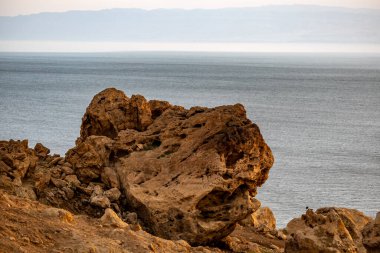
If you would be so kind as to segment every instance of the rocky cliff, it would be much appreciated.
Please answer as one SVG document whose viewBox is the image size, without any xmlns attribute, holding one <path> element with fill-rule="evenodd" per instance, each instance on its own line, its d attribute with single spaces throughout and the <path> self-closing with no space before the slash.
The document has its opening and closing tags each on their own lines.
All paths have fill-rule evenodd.
<svg viewBox="0 0 380 253">
<path fill-rule="evenodd" d="M 50 150 L 39 143 L 32 150 L 26 141 L 0 141 L 0 167 L 1 209 L 3 224 L 0 229 L 0 252 L 49 252 L 53 249 L 59 252 L 251 252 L 310 252 L 314 248 L 322 251 L 326 248 L 345 252 L 376 252 L 378 245 L 378 222 L 357 212 L 340 209 L 328 209 L 319 211 L 315 214 L 310 211 L 300 219 L 291 222 L 284 231 L 276 231 L 275 218 L 269 208 L 260 208 L 260 203 L 255 197 L 257 190 L 266 180 L 274 159 L 257 126 L 248 119 L 243 106 L 239 104 L 213 108 L 195 107 L 188 109 L 157 100 L 148 101 L 140 95 L 127 96 L 121 91 L 111 88 L 101 92 L 94 97 L 83 116 L 81 130 L 75 146 L 67 152 L 65 157 L 49 154 Z"/>
</svg>

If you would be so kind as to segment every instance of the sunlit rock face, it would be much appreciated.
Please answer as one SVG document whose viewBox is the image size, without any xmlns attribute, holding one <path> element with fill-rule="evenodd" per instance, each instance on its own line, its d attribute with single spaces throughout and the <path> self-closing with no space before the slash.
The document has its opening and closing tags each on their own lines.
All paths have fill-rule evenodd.
<svg viewBox="0 0 380 253">
<path fill-rule="evenodd" d="M 67 152 L 66 158 L 73 166 L 75 172 L 80 180 L 91 181 L 113 182 L 113 186 L 121 187 L 124 208 L 133 209 L 147 230 L 154 234 L 167 239 L 183 239 L 194 245 L 206 244 L 214 240 L 222 238 L 232 232 L 237 222 L 245 218 L 257 208 L 252 198 L 256 195 L 257 188 L 265 182 L 274 160 L 270 149 L 266 144 L 257 126 L 248 119 L 243 106 L 239 104 L 214 108 L 194 107 L 187 110 L 182 107 L 171 105 L 167 102 L 154 100 L 150 101 L 139 95 L 129 98 L 121 91 L 111 88 L 103 91 L 95 96 L 87 109 L 82 121 L 81 134 L 75 147 Z"/>
</svg>

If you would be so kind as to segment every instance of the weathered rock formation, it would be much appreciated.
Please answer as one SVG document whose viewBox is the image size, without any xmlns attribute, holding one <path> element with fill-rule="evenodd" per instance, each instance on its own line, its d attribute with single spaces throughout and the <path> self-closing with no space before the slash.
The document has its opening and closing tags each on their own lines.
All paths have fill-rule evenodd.
<svg viewBox="0 0 380 253">
<path fill-rule="evenodd" d="M 16 185 L 21 185 L 21 179 L 25 176 L 29 169 L 34 169 L 36 165 L 38 159 L 34 152 L 28 148 L 28 140 L 20 141 L 15 141 L 11 140 L 9 141 L 0 141 L 0 176 L 2 177 L 2 181 L 5 183 L 12 180 Z"/>
<path fill-rule="evenodd" d="M 363 229 L 362 233 L 363 237 L 363 243 L 369 253 L 380 253 L 380 212 L 378 212 L 375 219 L 367 224 Z"/>
<path fill-rule="evenodd" d="M 321 252 L 333 252 L 362 253 L 367 252 L 363 244 L 362 230 L 371 220 L 371 218 L 356 210 L 343 208 L 322 208 L 314 212 L 310 209 L 300 218 L 294 219 L 288 223 L 286 230 L 288 237 L 285 247 L 285 252 L 291 253 L 302 252 L 314 253 Z"/>
<path fill-rule="evenodd" d="M 82 182 L 101 181 L 109 187 L 120 187 L 125 199 L 125 204 L 137 213 L 145 228 L 152 233 L 164 238 L 177 240 L 183 239 L 193 244 L 205 244 L 223 238 L 233 231 L 236 223 L 255 211 L 252 199 L 256 193 L 256 188 L 265 182 L 273 162 L 272 153 L 264 141 L 257 126 L 247 119 L 243 105 L 223 106 L 210 109 L 197 107 L 187 110 L 178 106 L 173 106 L 163 101 L 147 101 L 141 96 L 133 96 L 129 98 L 122 92 L 112 88 L 103 91 L 94 97 L 83 118 L 80 136 L 75 147 L 67 152 L 66 160 L 73 165 L 75 173 Z"/>
<path fill-rule="evenodd" d="M 66 153 L 66 157 L 49 154 L 50 150 L 39 143 L 33 149 L 28 147 L 28 141 L 0 141 L 0 213 L 2 224 L 0 228 L 0 252 L 120 252 L 269 252 L 273 253 L 286 252 L 380 252 L 380 214 L 374 220 L 355 210 L 342 208 L 323 208 L 316 211 L 309 210 L 301 218 L 292 220 L 284 231 L 275 230 L 275 217 L 269 208 L 260 208 L 260 202 L 254 198 L 258 187 L 263 184 L 273 163 L 273 157 L 269 148 L 265 143 L 257 126 L 247 119 L 242 105 L 222 106 L 214 108 L 195 107 L 188 110 L 164 101 L 148 101 L 142 96 L 127 97 L 124 93 L 115 89 L 106 89 L 94 97 L 83 118 L 80 135 L 75 146 Z"/>
</svg>

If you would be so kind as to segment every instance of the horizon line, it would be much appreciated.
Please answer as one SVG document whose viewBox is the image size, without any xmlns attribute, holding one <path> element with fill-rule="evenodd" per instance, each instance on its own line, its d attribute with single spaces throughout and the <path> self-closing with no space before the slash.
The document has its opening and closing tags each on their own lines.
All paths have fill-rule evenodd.
<svg viewBox="0 0 380 253">
<path fill-rule="evenodd" d="M 380 44 L 368 43 L 173 43 L 125 42 L 88 42 L 66 41 L 0 41 L 0 52 L 5 53 L 97 53 L 128 52 L 188 52 L 243 53 L 376 53 L 380 53 Z"/>
<path fill-rule="evenodd" d="M 200 8 L 142 8 L 144 7 L 139 8 L 133 7 L 135 8 L 121 7 L 110 8 L 88 9 L 76 9 L 61 11 L 47 11 L 28 13 L 24 14 L 12 15 L 0 15 L 0 17 L 16 17 L 37 15 L 44 14 L 60 14 L 72 12 L 96 12 L 100 11 L 121 10 L 141 10 L 146 11 L 169 10 L 181 10 L 185 11 L 204 10 L 208 10 L 212 11 L 216 10 L 235 9 L 254 9 L 266 7 L 283 7 L 296 6 L 309 7 L 330 8 L 334 8 L 350 10 L 359 10 L 376 11 L 380 11 L 380 7 L 371 8 L 365 7 L 350 7 L 334 5 L 327 5 L 305 4 L 263 4 L 265 5 L 251 6 L 232 7 Z"/>
</svg>

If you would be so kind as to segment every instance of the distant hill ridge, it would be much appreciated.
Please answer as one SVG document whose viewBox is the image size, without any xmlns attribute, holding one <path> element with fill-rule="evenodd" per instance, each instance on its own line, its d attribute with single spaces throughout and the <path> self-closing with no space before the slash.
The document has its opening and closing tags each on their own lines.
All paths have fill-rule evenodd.
<svg viewBox="0 0 380 253">
<path fill-rule="evenodd" d="M 176 9 L 158 9 L 154 10 L 132 9 L 115 9 L 95 11 L 72 11 L 60 13 L 46 13 L 9 17 L 0 17 L 0 40 L 52 40 L 75 41 L 104 41 L 137 42 L 268 42 L 276 43 L 297 42 L 328 43 L 380 43 L 380 10 L 362 9 L 354 9 L 335 7 L 327 7 L 304 5 L 292 5 L 288 6 L 269 6 L 249 8 L 199 9 L 188 10 Z"/>
</svg>

